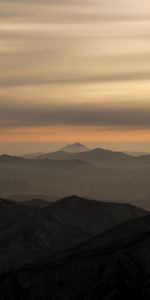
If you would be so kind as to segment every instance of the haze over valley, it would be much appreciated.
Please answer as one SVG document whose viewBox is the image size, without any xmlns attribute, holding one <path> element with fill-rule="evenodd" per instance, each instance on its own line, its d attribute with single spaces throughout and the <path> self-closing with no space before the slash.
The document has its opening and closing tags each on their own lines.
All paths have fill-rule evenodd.
<svg viewBox="0 0 150 300">
<path fill-rule="evenodd" d="M 128 155 L 124 153 L 107 150 L 99 148 L 95 149 L 89 149 L 80 144 L 71 145 L 71 152 L 65 151 L 65 149 L 61 149 L 57 151 L 43 154 L 41 153 L 26 155 L 22 157 L 3 155 L 0 156 L 0 179 L 1 197 L 22 200 L 30 200 L 33 198 L 43 199 L 53 201 L 71 195 L 78 195 L 85 198 L 103 201 L 109 201 L 135 203 L 136 205 L 150 210 L 149 198 L 150 198 L 149 182 L 150 174 L 150 155 L 136 156 Z M 74 153 L 73 149 L 79 147 L 80 151 Z"/>
</svg>

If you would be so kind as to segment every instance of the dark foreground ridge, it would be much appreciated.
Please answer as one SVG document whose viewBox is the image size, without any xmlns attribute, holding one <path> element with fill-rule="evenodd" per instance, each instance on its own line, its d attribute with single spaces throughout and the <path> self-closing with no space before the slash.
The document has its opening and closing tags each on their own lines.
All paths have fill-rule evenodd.
<svg viewBox="0 0 150 300">
<path fill-rule="evenodd" d="M 114 227 L 115 226 L 127 221 L 147 214 L 147 212 L 143 210 L 127 204 L 108 203 L 86 200 L 76 196 L 65 198 L 53 204 L 44 203 L 35 201 L 21 203 L 5 200 L 0 200 L 0 274 L 8 272 L 12 270 L 18 269 L 27 265 L 53 256 L 65 250 L 80 244 L 85 241 Z"/>
<path fill-rule="evenodd" d="M 88 200 L 75 196 L 71 196 L 49 205 L 40 205 L 33 201 L 28 203 L 18 203 L 8 200 L 0 200 L 0 299 L 16 300 L 21 299 L 80 299 L 127 299 L 122 298 L 130 294 L 144 297 L 136 299 L 145 299 L 145 292 L 147 296 L 149 292 L 147 281 L 149 285 L 149 278 L 148 274 L 150 258 L 150 218 L 147 212 L 128 204 L 107 203 Z"/>
<path fill-rule="evenodd" d="M 78 246 L 64 254 L 64 257 L 59 259 L 59 255 L 54 263 L 38 263 L 8 274 L 0 278 L 0 291 L 1 299 L 21 300 L 26 299 L 31 300 L 36 299 L 40 299 L 44 300 L 49 299 L 53 300 L 58 299 L 62 300 L 71 299 L 85 300 L 88 299 L 115 300 L 138 299 L 145 300 L 150 299 L 150 216 L 146 216 L 123 224 Z"/>
</svg>

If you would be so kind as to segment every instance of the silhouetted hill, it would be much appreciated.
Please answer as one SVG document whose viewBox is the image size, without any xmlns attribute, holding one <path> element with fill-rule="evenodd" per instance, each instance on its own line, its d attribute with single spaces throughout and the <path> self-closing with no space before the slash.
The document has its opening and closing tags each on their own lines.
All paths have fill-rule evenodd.
<svg viewBox="0 0 150 300">
<path fill-rule="evenodd" d="M 116 164 L 121 164 L 122 165 L 128 163 L 132 163 L 134 158 L 130 156 L 120 152 L 117 152 L 99 148 L 95 149 L 93 149 L 87 152 L 82 153 L 77 156 L 81 155 L 80 156 L 80 159 L 83 160 L 96 164 L 97 166 L 104 167 L 109 167 L 116 166 Z M 119 168 L 120 165 L 118 165 Z"/>
<path fill-rule="evenodd" d="M 38 159 L 46 159 L 59 160 L 76 159 L 88 162 L 97 166 L 97 167 L 106 168 L 104 167 L 111 168 L 134 168 L 145 167 L 150 166 L 150 155 L 137 156 L 137 157 L 125 154 L 126 153 L 112 151 L 100 148 L 96 148 L 98 149 L 94 149 L 87 151 L 86 151 L 79 153 L 68 153 L 64 151 L 58 151 L 42 155 L 39 156 Z"/>
<path fill-rule="evenodd" d="M 69 226 L 64 225 L 56 220 L 52 215 L 46 213 L 46 210 L 39 208 L 35 205 L 20 205 L 13 202 L 12 203 L 4 200 L 0 202 L 0 248 L 0 273 L 9 271 L 9 270 L 18 268 L 25 265 L 51 255 L 77 244 L 89 238 L 90 236 L 89 234 L 82 232 L 77 228 Z"/>
<path fill-rule="evenodd" d="M 50 152 L 52 153 L 46 153 L 41 155 L 36 158 L 39 159 L 44 159 L 59 160 L 66 160 L 70 158 L 71 160 L 72 156 L 71 154 L 66 152 L 62 150 L 58 150 L 60 151 Z"/>
<path fill-rule="evenodd" d="M 125 221 L 140 217 L 147 214 L 147 212 L 130 205 L 122 204 L 103 203 L 94 201 L 90 201 L 74 196 L 71 197 L 50 205 L 41 207 L 32 201 L 30 204 L 16 203 L 14 201 L 6 200 L 0 200 L 0 273 L 7 272 L 14 269 L 17 269 L 32 263 L 52 256 L 91 238 Z"/>
<path fill-rule="evenodd" d="M 132 205 L 128 204 L 124 204 L 100 202 L 92 200 L 86 200 L 80 197 L 74 196 L 70 196 L 72 197 L 65 198 L 50 205 L 50 214 L 58 221 L 66 225 L 73 226 L 83 231 L 93 235 L 99 234 L 123 222 L 145 215 L 145 210 L 140 209 Z M 47 210 L 48 212 L 48 207 Z"/>
<path fill-rule="evenodd" d="M 59 151 L 60 153 L 60 158 L 61 156 L 61 152 L 63 156 L 63 153 L 64 152 L 71 153 L 75 153 L 84 152 L 89 150 L 89 148 L 82 144 L 78 143 L 73 143 L 75 144 L 69 144 L 65 146 L 60 149 L 55 151 L 48 154 L 46 153 L 41 152 L 33 153 L 28 153 L 22 156 L 25 158 L 30 159 L 44 158 L 46 158 L 50 155 L 49 154 L 54 153 L 53 154 L 53 156 L 55 152 L 57 153 L 57 155 Z M 63 159 L 67 158 L 64 156 L 61 158 Z"/>
<path fill-rule="evenodd" d="M 67 299 L 90 300 L 95 299 L 108 300 L 120 300 L 133 299 L 146 300 L 150 298 L 150 216 L 146 216 L 123 224 L 84 243 L 64 253 L 64 257 L 58 256 L 56 261 L 49 263 L 43 263 L 39 262 L 24 269 L 9 273 L 4 277 L 0 277 L 0 291 L 1 299 L 26 299 L 30 300 L 37 299 L 53 299 Z"/>
</svg>

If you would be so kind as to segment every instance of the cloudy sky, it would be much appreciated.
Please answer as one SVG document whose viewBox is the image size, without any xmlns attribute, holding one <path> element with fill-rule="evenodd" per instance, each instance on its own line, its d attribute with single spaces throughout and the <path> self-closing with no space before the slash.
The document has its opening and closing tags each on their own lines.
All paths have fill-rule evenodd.
<svg viewBox="0 0 150 300">
<path fill-rule="evenodd" d="M 114 149 L 136 150 L 150 151 L 150 4 L 148 0 L 34 0 L 0 0 L 0 132 L 0 152 L 15 153 L 30 151 L 47 151 L 50 145 L 55 148 L 62 144 L 70 142 L 81 142 L 91 145 L 108 147 Z"/>
</svg>

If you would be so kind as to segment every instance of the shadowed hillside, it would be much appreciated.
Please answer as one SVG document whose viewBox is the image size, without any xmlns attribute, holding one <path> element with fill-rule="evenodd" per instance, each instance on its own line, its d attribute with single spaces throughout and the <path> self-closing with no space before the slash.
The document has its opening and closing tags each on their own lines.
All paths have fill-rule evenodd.
<svg viewBox="0 0 150 300">
<path fill-rule="evenodd" d="M 29 205 L 25 204 L 19 204 L 9 200 L 0 200 L 0 273 L 7 272 L 11 270 L 19 268 L 54 255 L 64 250 L 79 244 L 119 224 L 132 219 L 140 217 L 148 213 L 131 205 L 121 204 L 103 203 L 94 201 L 90 201 L 74 196 L 57 202 L 56 204 L 46 205 L 40 205 L 33 201 Z"/>
<path fill-rule="evenodd" d="M 48 263 L 48 261 L 44 263 L 39 263 L 6 275 L 0 279 L 0 289 L 1 299 L 43 299 L 75 299 L 84 300 L 101 299 L 120 300 L 133 299 L 146 300 L 150 298 L 150 276 L 149 272 L 150 266 L 150 217 L 146 216 L 120 225 L 113 229 L 94 238 L 79 246 L 64 253 L 64 257 L 58 256 L 55 262 Z"/>
</svg>

